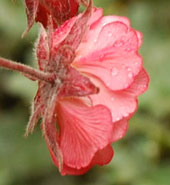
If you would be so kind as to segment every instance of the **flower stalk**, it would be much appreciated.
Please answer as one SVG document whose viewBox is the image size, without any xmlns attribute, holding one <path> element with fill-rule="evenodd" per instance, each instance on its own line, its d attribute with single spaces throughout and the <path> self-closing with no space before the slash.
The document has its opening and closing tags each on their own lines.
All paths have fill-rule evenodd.
<svg viewBox="0 0 170 185">
<path fill-rule="evenodd" d="M 54 74 L 46 73 L 42 71 L 38 70 L 26 65 L 10 60 L 0 57 L 0 66 L 7 69 L 18 71 L 22 73 L 27 77 L 30 79 L 34 80 L 38 80 L 43 81 L 50 83 L 53 83 L 55 79 L 55 75 Z"/>
</svg>

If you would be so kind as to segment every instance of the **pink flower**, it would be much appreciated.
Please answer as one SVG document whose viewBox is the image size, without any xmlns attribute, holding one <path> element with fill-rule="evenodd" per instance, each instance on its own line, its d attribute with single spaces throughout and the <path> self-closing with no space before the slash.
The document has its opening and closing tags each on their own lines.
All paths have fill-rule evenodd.
<svg viewBox="0 0 170 185">
<path fill-rule="evenodd" d="M 143 67 L 142 58 L 138 53 L 142 40 L 142 34 L 131 28 L 128 19 L 124 17 L 112 16 L 102 16 L 102 9 L 91 9 L 91 2 L 85 13 L 82 14 L 67 21 L 61 26 L 55 30 L 49 30 L 48 34 L 42 28 L 37 47 L 37 55 L 40 69 L 46 72 L 54 73 L 56 80 L 54 84 L 48 84 L 44 82 L 39 82 L 39 89 L 35 98 L 33 112 L 27 130 L 27 134 L 32 132 L 39 118 L 42 117 L 42 130 L 53 160 L 63 175 L 68 174 L 77 175 L 85 173 L 94 165 L 104 165 L 110 162 L 113 156 L 113 152 L 111 144 L 125 135 L 128 127 L 128 121 L 135 112 L 137 108 L 137 97 L 147 89 L 149 78 Z M 56 127 L 57 123 L 58 129 Z"/>
</svg>

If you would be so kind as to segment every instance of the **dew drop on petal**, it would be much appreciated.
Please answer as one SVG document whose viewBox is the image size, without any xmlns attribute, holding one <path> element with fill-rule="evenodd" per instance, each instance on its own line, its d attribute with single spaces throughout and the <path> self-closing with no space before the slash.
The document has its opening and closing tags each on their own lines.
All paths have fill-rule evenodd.
<svg viewBox="0 0 170 185">
<path fill-rule="evenodd" d="M 120 40 L 118 41 L 116 41 L 114 45 L 116 47 L 120 47 L 124 45 L 124 42 Z"/>
<path fill-rule="evenodd" d="M 114 112 L 111 112 L 112 118 L 114 117 Z"/>
<path fill-rule="evenodd" d="M 136 66 L 140 64 L 141 63 L 135 62 L 134 65 L 136 65 Z"/>
<path fill-rule="evenodd" d="M 97 39 L 94 39 L 94 43 L 98 42 L 97 41 Z"/>
<path fill-rule="evenodd" d="M 122 36 L 121 39 L 122 41 L 127 42 L 127 40 L 126 36 Z"/>
<path fill-rule="evenodd" d="M 105 56 L 106 55 L 102 54 L 99 56 L 99 60 L 102 61 L 103 61 L 103 60 Z"/>
<path fill-rule="evenodd" d="M 110 37 L 114 36 L 113 35 L 112 32 L 109 32 L 108 35 Z"/>
<path fill-rule="evenodd" d="M 133 77 L 133 73 L 131 72 L 129 72 L 128 75 L 129 78 L 132 78 Z"/>
<path fill-rule="evenodd" d="M 129 114 L 126 107 L 122 106 L 124 107 L 121 107 L 122 112 L 122 116 L 125 117 L 127 117 Z"/>
<path fill-rule="evenodd" d="M 106 85 L 109 86 L 110 86 L 110 82 L 106 82 Z"/>
<path fill-rule="evenodd" d="M 127 68 L 125 64 L 121 64 L 121 66 L 124 70 L 125 69 Z"/>
<path fill-rule="evenodd" d="M 129 84 L 127 82 L 124 86 L 125 90 L 127 88 Z"/>
<path fill-rule="evenodd" d="M 102 27 L 103 27 L 107 24 L 109 24 L 107 22 L 103 22 Z"/>
<path fill-rule="evenodd" d="M 118 69 L 114 67 L 115 68 L 112 68 L 111 72 L 112 76 L 116 76 L 118 73 Z"/>
<path fill-rule="evenodd" d="M 128 72 L 132 71 L 132 70 L 129 66 L 127 69 Z"/>
<path fill-rule="evenodd" d="M 114 101 L 116 99 L 113 97 L 111 97 L 111 101 Z"/>
<path fill-rule="evenodd" d="M 133 48 L 127 48 L 126 51 L 130 52 L 132 49 Z"/>
<path fill-rule="evenodd" d="M 142 85 L 144 89 L 146 88 L 146 84 L 144 85 Z"/>
<path fill-rule="evenodd" d="M 124 117 L 127 117 L 128 115 L 127 111 L 126 113 L 125 111 L 123 114 Z"/>
<path fill-rule="evenodd" d="M 118 121 L 122 118 L 118 117 L 117 116 L 116 121 Z"/>
</svg>

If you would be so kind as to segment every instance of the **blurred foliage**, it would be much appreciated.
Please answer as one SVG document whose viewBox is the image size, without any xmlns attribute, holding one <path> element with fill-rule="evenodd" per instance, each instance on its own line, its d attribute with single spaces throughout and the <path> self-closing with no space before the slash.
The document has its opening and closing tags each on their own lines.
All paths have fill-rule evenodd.
<svg viewBox="0 0 170 185">
<path fill-rule="evenodd" d="M 52 164 L 48 150 L 43 139 L 39 127 L 36 132 L 25 140 L 23 136 L 26 125 L 29 117 L 30 107 L 30 103 L 33 98 L 37 88 L 35 83 L 24 78 L 19 74 L 0 69 L 0 168 L 0 185 L 54 185 L 58 184 L 63 185 L 79 185 L 77 184 L 96 185 L 170 185 L 170 77 L 170 11 L 170 1 L 166 0 L 95 0 L 96 5 L 104 8 L 105 15 L 112 14 L 127 16 L 131 21 L 132 27 L 139 30 L 143 33 L 143 44 L 141 49 L 141 53 L 144 59 L 144 64 L 151 77 L 149 89 L 139 100 L 139 108 L 136 114 L 130 122 L 129 130 L 126 136 L 120 141 L 114 144 L 115 155 L 111 163 L 104 167 L 95 167 L 86 174 L 82 176 L 68 176 L 62 177 L 58 172 L 57 168 Z M 29 65 L 36 66 L 34 56 L 32 50 L 37 34 L 37 24 L 24 39 L 21 39 L 21 35 L 26 26 L 26 19 L 24 10 L 23 1 L 19 0 L 14 1 L 10 0 L 0 0 L 0 55 Z"/>
</svg>

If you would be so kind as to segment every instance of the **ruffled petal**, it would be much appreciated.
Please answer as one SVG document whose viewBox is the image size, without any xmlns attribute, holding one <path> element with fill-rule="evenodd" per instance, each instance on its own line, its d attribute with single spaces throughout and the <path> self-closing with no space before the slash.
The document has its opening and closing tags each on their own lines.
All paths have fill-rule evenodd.
<svg viewBox="0 0 170 185">
<path fill-rule="evenodd" d="M 85 167 L 89 165 L 97 151 L 102 149 L 107 146 L 110 142 L 112 131 L 112 124 L 110 112 L 107 108 L 101 105 L 96 106 L 92 107 L 88 107 L 84 104 L 78 100 L 74 99 L 70 99 L 66 100 L 61 100 L 58 105 L 57 109 L 58 115 L 58 120 L 60 127 L 60 146 L 63 153 L 63 160 L 66 165 L 72 168 L 80 169 Z"/>
<path fill-rule="evenodd" d="M 100 90 L 98 94 L 90 95 L 90 97 L 93 103 L 93 105 L 96 105 L 101 104 L 109 108 L 112 114 L 112 118 L 113 122 L 121 120 L 123 118 L 128 118 L 136 111 L 138 103 L 137 100 L 137 96 L 141 94 L 145 91 L 146 91 L 148 86 L 149 80 L 149 78 L 147 74 L 143 68 L 136 77 L 134 81 L 131 86 L 130 85 L 127 89 L 120 91 L 112 91 L 105 86 L 101 81 L 96 78 L 92 77 L 90 77 L 91 80 Z"/>
<path fill-rule="evenodd" d="M 113 123 L 113 129 L 112 142 L 114 142 L 122 138 L 126 133 L 128 129 L 128 120 L 127 119 L 123 119 L 119 121 Z"/>
<path fill-rule="evenodd" d="M 95 165 L 97 164 L 102 166 L 108 164 L 111 160 L 113 158 L 114 152 L 111 146 L 112 145 L 109 145 L 104 148 L 104 149 L 97 151 L 92 161 L 92 164 Z"/>
<path fill-rule="evenodd" d="M 125 17 L 115 16 L 105 16 L 103 17 L 101 16 L 103 13 L 101 9 L 94 9 L 94 11 L 88 23 L 90 27 L 86 34 L 84 36 L 83 41 L 79 47 L 77 51 L 78 54 L 77 59 L 78 60 L 79 58 L 87 56 L 91 51 L 98 50 L 97 46 L 96 48 L 96 43 L 99 37 L 99 35 L 103 28 L 111 23 L 116 23 L 123 24 L 128 30 L 134 32 L 136 35 L 136 31 L 131 28 L 130 27 L 130 23 L 129 19 Z M 115 36 L 111 39 L 109 40 L 113 41 L 114 37 L 117 37 L 117 35 L 113 35 Z M 113 31 L 115 30 L 116 32 L 116 26 L 114 29 L 114 30 L 110 30 L 113 34 Z M 122 33 L 121 32 L 117 34 L 121 36 L 122 34 Z M 100 47 L 102 47 L 102 43 L 101 45 L 99 44 Z M 136 43 L 133 44 L 137 45 Z M 107 36 L 103 37 L 106 38 L 106 37 Z M 111 35 L 110 33 L 109 35 Z M 138 40 L 137 41 L 138 43 Z"/>
<path fill-rule="evenodd" d="M 136 51 L 138 48 L 137 49 L 138 43 L 137 37 L 135 31 L 134 31 L 128 27 L 128 26 L 121 22 L 111 22 L 102 27 L 101 31 L 100 32 L 96 41 L 95 48 L 95 50 L 100 50 L 104 48 L 113 47 L 115 46 L 116 47 L 119 49 L 128 51 Z"/>
<path fill-rule="evenodd" d="M 137 102 L 136 97 L 133 96 L 125 91 L 112 91 L 105 86 L 102 82 L 97 79 L 91 78 L 91 80 L 100 90 L 98 94 L 96 95 L 90 95 L 93 105 L 101 105 L 101 104 L 109 108 L 112 114 L 112 120 L 113 122 L 121 120 L 122 118 L 131 116 L 136 110 L 137 108 Z"/>
<path fill-rule="evenodd" d="M 127 92 L 133 96 L 138 96 L 145 92 L 148 88 L 149 82 L 149 77 L 147 73 L 144 68 L 140 71 L 140 72 L 135 79 L 133 83 L 127 90 Z"/>
<path fill-rule="evenodd" d="M 133 81 L 135 77 L 141 69 L 142 65 L 142 58 L 137 54 L 138 46 L 138 39 L 137 35 L 135 31 L 131 29 L 123 23 L 119 22 L 114 22 L 104 25 L 98 34 L 97 39 L 95 33 L 90 30 L 89 32 L 93 33 L 95 38 L 91 39 L 96 43 L 92 43 L 88 37 L 88 41 L 80 45 L 77 51 L 77 56 L 74 61 L 73 65 L 77 67 L 80 71 L 92 74 L 97 77 L 104 82 L 106 86 L 112 90 L 121 90 L 128 87 Z"/>
<path fill-rule="evenodd" d="M 131 85 L 137 75 L 141 69 L 142 65 L 142 58 L 138 55 L 136 54 L 132 55 L 128 53 L 123 53 L 123 52 L 120 54 L 115 52 L 114 54 L 107 53 L 105 56 L 104 54 L 100 56 L 99 57 L 100 51 L 98 55 L 98 60 L 92 56 L 88 57 L 85 61 L 82 60 L 75 64 L 77 69 L 82 72 L 85 73 L 91 74 L 95 76 L 99 79 L 103 81 L 108 88 L 112 90 L 121 90 L 126 88 Z"/>
<path fill-rule="evenodd" d="M 81 175 L 87 172 L 91 168 L 95 165 L 99 165 L 101 166 L 105 165 L 109 163 L 113 157 L 114 153 L 112 147 L 109 145 L 104 148 L 105 149 L 99 150 L 97 151 L 90 164 L 86 167 L 80 169 L 72 168 L 68 166 L 64 163 L 63 166 L 63 168 L 61 172 L 62 175 Z M 53 161 L 56 166 L 58 166 L 58 162 L 57 157 L 56 159 L 52 151 L 50 149 L 50 153 Z"/>
<path fill-rule="evenodd" d="M 64 163 L 63 164 L 62 170 L 61 173 L 60 171 L 61 175 L 65 176 L 63 175 L 81 175 L 87 172 L 92 166 L 93 165 L 89 165 L 85 167 L 80 169 L 72 168 L 68 166 Z M 54 163 L 57 167 L 59 167 L 58 160 L 54 155 L 52 151 L 50 149 L 51 148 L 49 148 L 51 156 Z"/>
</svg>

